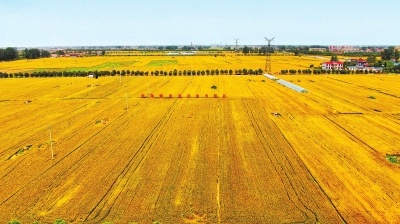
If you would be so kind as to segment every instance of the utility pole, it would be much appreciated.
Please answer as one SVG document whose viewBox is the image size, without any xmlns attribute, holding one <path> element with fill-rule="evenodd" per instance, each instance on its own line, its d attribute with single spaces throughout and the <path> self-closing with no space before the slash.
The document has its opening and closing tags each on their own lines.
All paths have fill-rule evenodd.
<svg viewBox="0 0 400 224">
<path fill-rule="evenodd" d="M 52 142 L 52 133 L 50 125 L 49 127 L 50 141 L 51 151 L 51 155 L 52 157 L 50 158 L 54 159 L 53 145 Z"/>
<path fill-rule="evenodd" d="M 269 39 L 265 37 L 265 39 L 268 43 L 268 47 L 266 57 L 265 72 L 268 72 L 266 73 L 270 74 L 272 70 L 271 67 L 271 55 L 270 57 L 271 48 L 270 44 L 274 39 L 276 37 L 274 37 L 270 39 Z"/>
<path fill-rule="evenodd" d="M 129 107 L 128 106 L 128 93 L 126 91 L 126 109 L 127 111 Z"/>
</svg>

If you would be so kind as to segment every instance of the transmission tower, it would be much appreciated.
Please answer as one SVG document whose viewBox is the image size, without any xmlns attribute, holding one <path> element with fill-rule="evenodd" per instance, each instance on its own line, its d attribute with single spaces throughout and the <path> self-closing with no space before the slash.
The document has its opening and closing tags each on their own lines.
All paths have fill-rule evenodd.
<svg viewBox="0 0 400 224">
<path fill-rule="evenodd" d="M 235 55 L 237 58 L 238 44 L 239 38 L 235 39 L 234 39 L 236 44 L 235 51 Z"/>
<path fill-rule="evenodd" d="M 265 39 L 268 43 L 267 54 L 266 52 L 266 57 L 265 72 L 268 72 L 266 73 L 271 74 L 271 57 L 270 53 L 271 51 L 271 47 L 270 45 L 272 41 L 273 41 L 275 37 L 274 37 L 270 39 L 269 39 L 265 37 Z"/>
</svg>

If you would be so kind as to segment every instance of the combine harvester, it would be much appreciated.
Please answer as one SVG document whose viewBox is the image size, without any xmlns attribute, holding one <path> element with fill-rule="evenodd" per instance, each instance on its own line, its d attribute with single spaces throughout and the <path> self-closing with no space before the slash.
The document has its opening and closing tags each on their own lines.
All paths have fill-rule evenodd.
<svg viewBox="0 0 400 224">
<path fill-rule="evenodd" d="M 277 82 L 278 83 L 284 86 L 296 91 L 300 93 L 306 93 L 308 92 L 307 89 L 304 88 L 287 81 L 280 79 L 279 79 L 274 76 L 268 74 L 264 74 L 265 78 L 266 76 L 267 78 Z"/>
</svg>

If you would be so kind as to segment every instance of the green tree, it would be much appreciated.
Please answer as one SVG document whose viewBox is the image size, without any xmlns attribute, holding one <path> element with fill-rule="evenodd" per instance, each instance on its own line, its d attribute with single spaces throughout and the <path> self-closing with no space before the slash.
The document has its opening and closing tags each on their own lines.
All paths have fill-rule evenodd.
<svg viewBox="0 0 400 224">
<path fill-rule="evenodd" d="M 24 51 L 24 55 L 26 59 L 36 59 L 41 57 L 41 51 L 39 49 L 35 48 L 33 49 L 25 49 Z M 48 52 L 48 56 L 50 57 L 50 53 Z M 47 53 L 43 52 L 46 56 L 47 54 Z"/>
<path fill-rule="evenodd" d="M 331 61 L 336 61 L 334 62 L 338 61 L 338 59 L 337 54 L 336 56 L 335 54 L 331 56 Z"/>
<path fill-rule="evenodd" d="M 250 52 L 250 48 L 246 46 L 244 46 L 242 51 L 244 54 L 248 54 Z"/>
<path fill-rule="evenodd" d="M 376 56 L 372 55 L 370 56 L 368 56 L 366 60 L 368 64 L 373 65 L 376 61 Z"/>
<path fill-rule="evenodd" d="M 18 58 L 18 50 L 17 52 L 16 48 L 7 47 L 6 49 L 0 49 L 0 61 L 10 61 L 14 60 Z"/>
<path fill-rule="evenodd" d="M 45 50 L 41 50 L 40 53 L 40 57 L 43 58 L 49 58 L 51 55 L 49 51 Z"/>
<path fill-rule="evenodd" d="M 387 49 L 383 49 L 385 50 L 381 52 L 381 56 L 382 60 L 391 60 L 393 57 L 395 52 L 394 47 L 388 47 Z"/>
</svg>

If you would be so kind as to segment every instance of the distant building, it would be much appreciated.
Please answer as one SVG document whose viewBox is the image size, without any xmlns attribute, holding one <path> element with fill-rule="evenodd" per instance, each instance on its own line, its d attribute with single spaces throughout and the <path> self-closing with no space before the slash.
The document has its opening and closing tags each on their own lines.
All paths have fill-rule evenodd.
<svg viewBox="0 0 400 224">
<path fill-rule="evenodd" d="M 313 51 L 324 52 L 328 49 L 325 48 L 309 48 L 309 51 L 312 52 Z"/>
<path fill-rule="evenodd" d="M 361 49 L 356 47 L 350 46 L 329 46 L 328 48 L 330 52 L 342 53 L 346 53 L 359 52 L 361 51 Z"/>
<path fill-rule="evenodd" d="M 68 53 L 70 54 L 66 54 L 65 57 L 82 57 L 86 54 L 84 53 Z"/>
<path fill-rule="evenodd" d="M 351 62 L 356 62 L 356 65 L 359 66 L 366 67 L 368 66 L 368 62 L 364 59 L 361 58 L 357 59 L 351 59 Z"/>
<path fill-rule="evenodd" d="M 344 64 L 343 62 L 329 61 L 330 62 L 326 62 L 322 63 L 322 69 L 325 70 L 333 70 L 331 69 L 338 70 L 342 70 L 344 68 Z"/>
<path fill-rule="evenodd" d="M 367 61 L 364 59 L 358 58 L 360 59 L 351 59 L 351 63 L 352 62 L 357 64 L 354 66 L 347 66 L 347 69 L 352 70 L 362 70 L 366 69 L 369 65 Z"/>
</svg>

